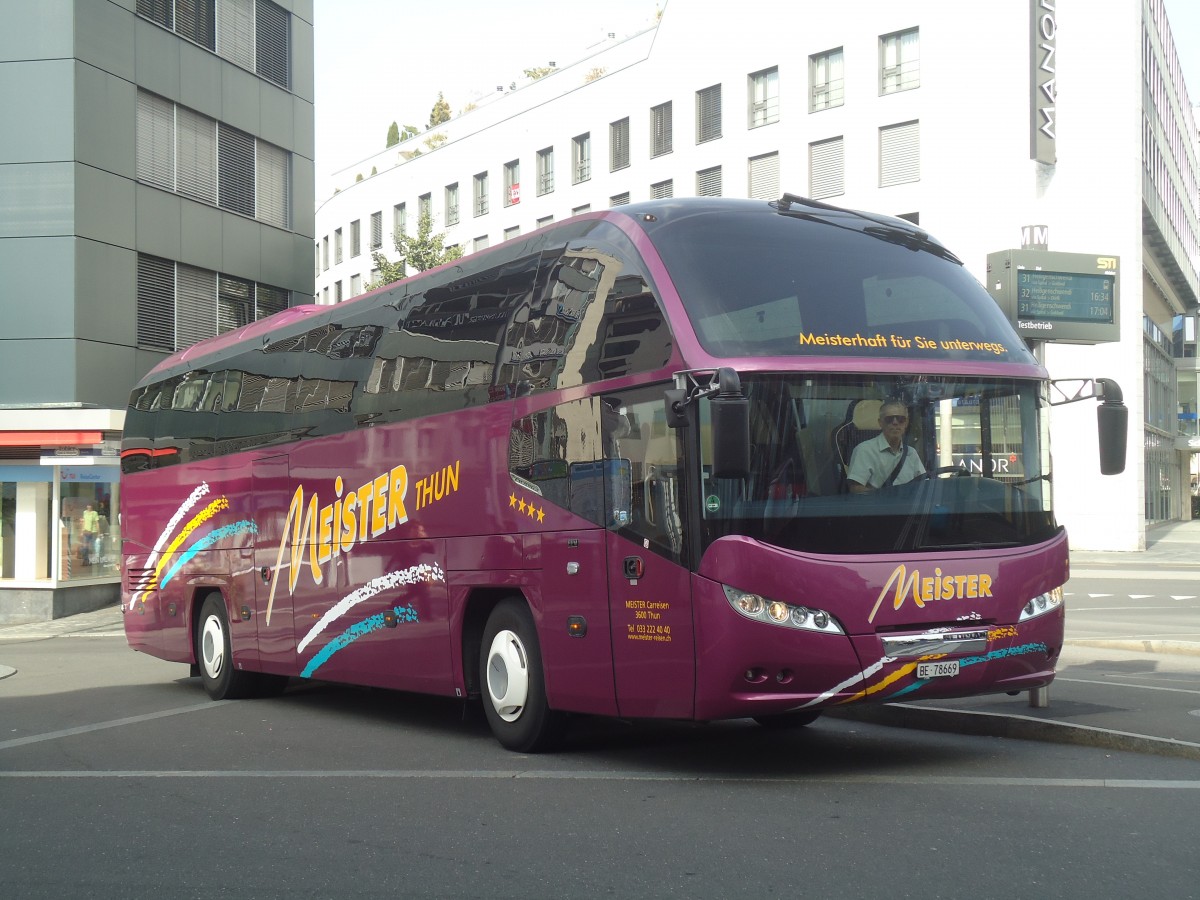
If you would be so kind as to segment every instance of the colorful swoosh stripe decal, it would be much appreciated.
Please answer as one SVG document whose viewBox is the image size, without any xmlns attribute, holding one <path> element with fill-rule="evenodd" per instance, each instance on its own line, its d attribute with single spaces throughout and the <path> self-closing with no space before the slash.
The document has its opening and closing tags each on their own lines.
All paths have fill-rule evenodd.
<svg viewBox="0 0 1200 900">
<path fill-rule="evenodd" d="M 382 629 L 387 625 L 387 613 L 382 612 L 371 616 L 351 626 L 339 635 L 331 640 L 309 660 L 300 674 L 301 677 L 309 678 L 334 655 L 360 638 Z M 416 610 L 410 606 L 396 606 L 390 611 L 398 621 L 411 622 L 419 621 Z"/>
<path fill-rule="evenodd" d="M 204 481 L 192 491 L 188 497 L 177 509 L 156 541 L 147 560 L 146 568 L 155 567 L 153 573 L 142 578 L 131 595 L 129 609 L 133 609 L 137 601 L 142 599 L 148 591 L 156 586 L 155 578 L 160 570 L 156 565 L 161 551 L 182 519 L 210 490 L 208 483 Z"/>
<path fill-rule="evenodd" d="M 165 587 L 170 580 L 198 553 L 215 545 L 225 538 L 234 537 L 244 534 L 256 535 L 258 530 L 255 522 L 248 520 L 244 520 L 216 529 L 198 540 L 184 552 L 161 580 L 160 586 Z"/>
<path fill-rule="evenodd" d="M 1024 655 L 1036 652 L 1047 653 L 1048 649 L 1044 643 L 1034 642 L 1013 647 L 1003 648 L 991 651 L 983 655 L 965 658 L 960 661 L 960 669 L 976 664 L 1009 657 Z M 918 690 L 929 683 L 929 679 L 916 681 L 886 698 L 891 700 Z"/>
</svg>

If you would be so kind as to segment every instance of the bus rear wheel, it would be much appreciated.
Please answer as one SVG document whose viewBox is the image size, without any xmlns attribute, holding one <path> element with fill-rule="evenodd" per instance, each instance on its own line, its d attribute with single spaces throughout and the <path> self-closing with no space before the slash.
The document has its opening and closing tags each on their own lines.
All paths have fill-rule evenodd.
<svg viewBox="0 0 1200 900">
<path fill-rule="evenodd" d="M 279 693 L 287 682 L 281 677 L 237 670 L 233 664 L 229 624 L 223 597 L 218 593 L 209 593 L 203 603 L 196 633 L 196 656 L 205 690 L 213 700 L 245 698 L 266 693 Z"/>
<path fill-rule="evenodd" d="M 754 717 L 754 721 L 764 728 L 781 730 L 801 728 L 813 723 L 820 715 L 820 711 L 794 711 L 792 712 Z"/>
<path fill-rule="evenodd" d="M 532 615 L 523 600 L 510 598 L 500 602 L 492 611 L 485 626 L 480 655 L 480 682 L 483 687 L 483 703 L 486 717 L 492 732 L 505 748 L 519 752 L 538 752 L 553 749 L 562 737 L 563 718 L 550 709 L 547 702 L 543 667 Z"/>
</svg>

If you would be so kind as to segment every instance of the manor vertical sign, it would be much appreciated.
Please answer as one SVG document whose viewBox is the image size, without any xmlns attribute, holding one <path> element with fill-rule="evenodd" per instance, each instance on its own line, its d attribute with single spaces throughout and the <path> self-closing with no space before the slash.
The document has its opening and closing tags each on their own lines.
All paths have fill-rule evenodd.
<svg viewBox="0 0 1200 900">
<path fill-rule="evenodd" d="M 1057 125 L 1056 96 L 1056 56 L 1057 34 L 1056 7 L 1058 0 L 1031 0 L 1030 102 L 1030 158 L 1049 165 L 1056 162 L 1055 134 Z"/>
</svg>

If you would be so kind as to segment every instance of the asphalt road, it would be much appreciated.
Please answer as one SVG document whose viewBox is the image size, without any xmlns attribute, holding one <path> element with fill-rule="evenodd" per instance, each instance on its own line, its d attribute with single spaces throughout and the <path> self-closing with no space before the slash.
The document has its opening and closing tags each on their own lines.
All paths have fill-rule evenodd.
<svg viewBox="0 0 1200 900">
<path fill-rule="evenodd" d="M 318 684 L 300 685 L 274 700 L 211 703 L 183 667 L 134 654 L 119 637 L 62 637 L 0 644 L 0 658 L 17 673 L 0 680 L 0 883 L 5 897 L 722 897 L 1114 897 L 1139 892 L 1174 898 L 1200 898 L 1200 867 L 1193 843 L 1200 811 L 1200 762 L 1092 748 L 896 729 L 832 718 L 795 733 L 770 732 L 745 721 L 702 726 L 582 721 L 564 753 L 541 757 L 507 753 L 490 737 L 480 714 L 453 701 Z"/>
</svg>

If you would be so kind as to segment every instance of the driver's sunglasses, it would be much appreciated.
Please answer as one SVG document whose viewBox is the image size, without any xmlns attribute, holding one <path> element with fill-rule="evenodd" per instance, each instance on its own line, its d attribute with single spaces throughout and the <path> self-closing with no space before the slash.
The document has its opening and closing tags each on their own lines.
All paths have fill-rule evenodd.
<svg viewBox="0 0 1200 900">
<path fill-rule="evenodd" d="M 905 415 L 886 415 L 882 417 L 883 423 L 894 425 L 904 424 L 908 421 L 908 417 Z"/>
</svg>

